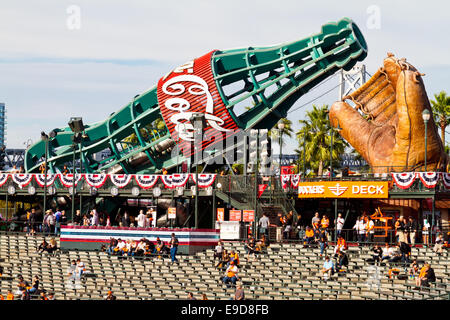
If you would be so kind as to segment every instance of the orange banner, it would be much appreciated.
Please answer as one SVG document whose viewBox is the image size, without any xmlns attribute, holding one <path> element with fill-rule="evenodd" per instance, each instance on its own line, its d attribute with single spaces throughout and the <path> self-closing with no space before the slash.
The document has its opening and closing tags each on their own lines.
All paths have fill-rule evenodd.
<svg viewBox="0 0 450 320">
<path fill-rule="evenodd" d="M 224 208 L 217 208 L 217 221 L 224 221 Z"/>
<path fill-rule="evenodd" d="M 230 210 L 229 213 L 229 221 L 240 221 L 241 219 L 241 210 Z"/>
<path fill-rule="evenodd" d="M 388 181 L 321 181 L 319 182 L 300 182 L 298 188 L 299 198 L 388 198 Z"/>
</svg>

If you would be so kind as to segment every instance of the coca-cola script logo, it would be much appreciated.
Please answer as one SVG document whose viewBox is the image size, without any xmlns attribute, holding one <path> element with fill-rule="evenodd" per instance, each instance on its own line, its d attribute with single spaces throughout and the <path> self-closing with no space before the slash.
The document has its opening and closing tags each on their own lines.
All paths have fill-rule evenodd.
<svg viewBox="0 0 450 320">
<path fill-rule="evenodd" d="M 186 85 L 189 82 L 194 84 L 190 85 L 187 90 L 193 96 L 206 95 L 206 105 L 205 120 L 211 127 L 219 131 L 230 131 L 230 130 L 223 128 L 224 121 L 218 117 L 214 115 L 214 104 L 212 96 L 209 90 L 208 85 L 203 79 L 195 75 L 185 75 L 187 74 L 174 77 L 163 84 L 162 89 L 165 94 L 172 96 L 178 96 L 184 94 L 186 90 Z M 187 141 L 194 141 L 194 128 L 190 120 L 194 112 L 188 112 L 191 106 L 189 100 L 179 97 L 176 97 L 165 100 L 165 108 L 178 112 L 169 117 L 169 121 L 175 124 L 175 129 L 177 132 L 180 139 Z"/>
</svg>

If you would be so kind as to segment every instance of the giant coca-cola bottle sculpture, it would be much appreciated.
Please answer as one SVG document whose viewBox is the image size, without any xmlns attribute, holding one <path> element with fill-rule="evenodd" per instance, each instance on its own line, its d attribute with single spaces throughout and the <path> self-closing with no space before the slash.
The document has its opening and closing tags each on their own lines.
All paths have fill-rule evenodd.
<svg viewBox="0 0 450 320">
<path fill-rule="evenodd" d="M 227 50 L 215 50 L 176 68 L 161 78 L 156 86 L 136 97 L 126 106 L 109 116 L 105 121 L 85 126 L 81 156 L 85 172 L 132 173 L 150 173 L 159 172 L 161 168 L 172 168 L 185 160 L 186 152 L 174 158 L 173 149 L 176 145 L 190 145 L 194 137 L 192 124 L 190 120 L 193 113 L 203 113 L 205 120 L 203 149 L 212 142 L 217 143 L 237 130 L 246 131 L 253 129 L 270 129 L 286 114 L 292 105 L 305 93 L 341 68 L 348 70 L 367 56 L 367 45 L 358 27 L 349 19 L 345 18 L 335 23 L 329 23 L 322 26 L 321 32 L 300 40 L 267 47 L 255 47 Z M 65 163 L 71 163 L 73 151 L 72 131 L 68 127 L 55 130 L 57 135 L 49 139 L 48 169 L 51 173 L 60 171 Z M 25 168 L 27 172 L 36 172 L 45 155 L 45 143 L 41 140 L 26 151 Z M 109 149 L 111 156 L 106 159 L 94 159 L 93 154 Z M 160 126 L 156 129 L 158 121 Z"/>
</svg>

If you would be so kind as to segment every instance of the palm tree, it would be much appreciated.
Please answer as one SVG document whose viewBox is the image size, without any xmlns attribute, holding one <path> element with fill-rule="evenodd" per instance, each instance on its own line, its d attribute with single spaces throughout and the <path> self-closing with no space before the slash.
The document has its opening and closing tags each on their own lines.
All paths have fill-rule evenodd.
<svg viewBox="0 0 450 320">
<path fill-rule="evenodd" d="M 296 152 L 299 152 L 299 159 L 303 159 L 303 144 L 305 144 L 305 157 L 306 167 L 315 172 L 320 176 L 323 174 L 323 168 L 330 165 L 330 159 L 331 127 L 328 116 L 328 106 L 324 104 L 321 108 L 313 104 L 313 110 L 306 112 L 306 120 L 298 120 L 302 127 L 297 133 L 297 139 L 299 143 L 299 147 Z M 340 155 L 344 153 L 345 149 L 348 145 L 344 139 L 334 132 L 333 141 L 333 152 L 332 156 L 333 162 L 333 167 L 337 167 L 337 162 L 340 157 Z"/>
<path fill-rule="evenodd" d="M 432 107 L 433 115 L 434 113 L 435 122 L 441 130 L 441 137 L 444 147 L 445 145 L 445 129 L 449 123 L 450 119 L 450 98 L 445 91 L 442 91 L 438 94 L 434 94 L 435 100 L 430 100 Z"/>
<path fill-rule="evenodd" d="M 292 137 L 293 130 L 292 127 L 292 123 L 289 119 L 285 118 L 281 118 L 279 121 L 273 128 L 269 130 L 268 134 L 269 138 L 270 136 L 273 142 L 274 138 L 277 142 L 279 146 L 279 151 L 280 158 L 282 153 L 282 148 L 285 144 L 285 140 L 284 139 L 286 136 L 290 138 Z M 278 123 L 279 123 L 283 124 L 283 128 L 280 130 L 278 127 Z"/>
</svg>

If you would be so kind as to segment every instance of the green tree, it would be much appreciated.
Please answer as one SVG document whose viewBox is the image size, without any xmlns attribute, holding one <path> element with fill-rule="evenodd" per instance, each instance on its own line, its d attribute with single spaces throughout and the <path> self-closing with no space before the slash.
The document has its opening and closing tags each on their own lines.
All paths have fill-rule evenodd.
<svg viewBox="0 0 450 320">
<path fill-rule="evenodd" d="M 438 94 L 434 94 L 435 100 L 430 100 L 432 106 L 432 110 L 434 115 L 434 119 L 436 124 L 441 131 L 441 137 L 444 147 L 445 145 L 445 130 L 450 120 L 450 98 L 445 91 L 442 91 Z"/>
<path fill-rule="evenodd" d="M 299 144 L 297 151 L 299 155 L 299 167 L 302 168 L 303 163 L 303 146 L 305 143 L 305 156 L 306 168 L 311 170 L 319 176 L 323 174 L 323 168 L 330 165 L 331 126 L 329 121 L 328 112 L 328 106 L 324 104 L 321 108 L 313 104 L 313 109 L 306 112 L 306 120 L 298 120 L 302 128 L 296 133 Z M 334 130 L 333 143 L 333 152 L 332 156 L 333 162 L 333 167 L 337 166 L 340 156 L 344 153 L 345 149 L 348 145 L 346 141 Z"/>
</svg>

